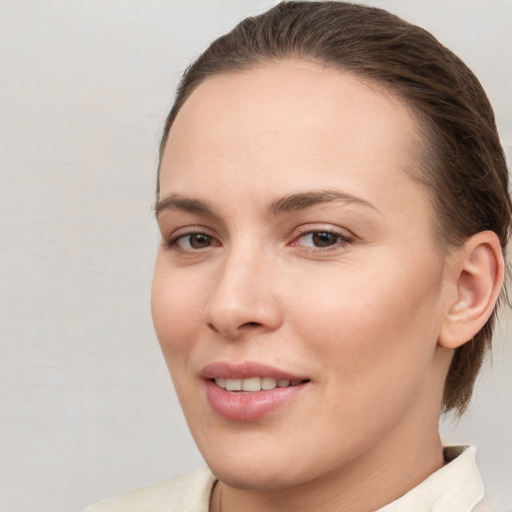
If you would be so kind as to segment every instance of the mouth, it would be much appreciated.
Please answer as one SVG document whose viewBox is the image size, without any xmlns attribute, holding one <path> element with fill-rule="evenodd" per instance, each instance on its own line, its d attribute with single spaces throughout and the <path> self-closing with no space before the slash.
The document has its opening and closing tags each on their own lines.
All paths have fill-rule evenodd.
<svg viewBox="0 0 512 512">
<path fill-rule="evenodd" d="M 215 362 L 202 369 L 201 376 L 205 385 L 206 398 L 213 412 L 222 418 L 237 422 L 248 422 L 258 420 L 296 401 L 310 387 L 311 379 L 266 365 L 250 362 L 237 363 Z"/>
<path fill-rule="evenodd" d="M 286 388 L 300 385 L 309 382 L 309 379 L 295 379 L 291 380 L 285 379 L 280 379 L 270 376 L 266 376 L 262 377 L 238 378 L 225 378 L 221 377 L 211 378 L 210 381 L 215 383 L 216 386 L 230 392 L 239 393 L 249 393 L 272 390 L 276 388 Z"/>
</svg>

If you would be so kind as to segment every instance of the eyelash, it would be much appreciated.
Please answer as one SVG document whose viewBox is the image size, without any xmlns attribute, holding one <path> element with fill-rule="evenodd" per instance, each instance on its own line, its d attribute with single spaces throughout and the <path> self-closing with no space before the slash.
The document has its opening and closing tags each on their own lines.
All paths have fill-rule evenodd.
<svg viewBox="0 0 512 512">
<path fill-rule="evenodd" d="M 201 230 L 191 231 L 186 233 L 178 234 L 172 237 L 165 241 L 166 247 L 180 253 L 193 253 L 201 251 L 201 248 L 191 248 L 185 249 L 179 245 L 180 241 L 196 236 L 202 236 L 207 237 L 210 242 L 215 239 L 213 236 Z M 210 243 L 209 245 L 202 249 L 211 247 Z"/>
<path fill-rule="evenodd" d="M 353 238 L 344 234 L 334 230 L 324 229 L 318 229 L 316 230 L 309 230 L 302 233 L 290 244 L 293 245 L 299 245 L 298 241 L 305 237 L 310 236 L 313 241 L 315 235 L 326 235 L 337 240 L 330 245 L 325 246 L 321 247 L 317 246 L 303 246 L 306 250 L 318 252 L 326 252 L 334 250 L 341 248 L 350 243 L 353 242 Z"/>
<path fill-rule="evenodd" d="M 221 245 L 220 243 L 211 243 L 216 240 L 215 237 L 201 230 L 197 230 L 175 235 L 165 241 L 165 246 L 170 249 L 180 253 L 189 254 L 199 253 L 204 250 Z M 312 238 L 316 235 L 326 236 L 337 239 L 332 244 L 324 246 L 302 246 L 303 250 L 310 252 L 319 252 L 323 253 L 341 248 L 353 241 L 353 237 L 348 236 L 337 231 L 326 229 L 318 229 L 305 231 L 299 234 L 289 245 L 294 246 L 301 246 L 298 241 L 308 236 Z M 180 242 L 188 238 L 190 244 L 192 236 L 203 236 L 207 238 L 208 246 L 197 248 L 184 248 L 180 246 Z"/>
</svg>

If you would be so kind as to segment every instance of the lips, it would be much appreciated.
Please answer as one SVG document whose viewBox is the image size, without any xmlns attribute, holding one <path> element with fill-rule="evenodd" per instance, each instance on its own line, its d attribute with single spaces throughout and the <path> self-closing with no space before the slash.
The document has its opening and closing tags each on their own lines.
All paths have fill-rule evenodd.
<svg viewBox="0 0 512 512">
<path fill-rule="evenodd" d="M 214 412 L 221 417 L 234 421 L 240 421 L 244 422 L 257 420 L 271 413 L 294 399 L 306 388 L 310 381 L 308 378 L 262 364 L 249 362 L 234 364 L 226 362 L 216 362 L 205 367 L 201 373 L 205 383 L 207 400 Z"/>
<path fill-rule="evenodd" d="M 201 372 L 202 377 L 208 379 L 222 378 L 245 379 L 257 376 L 271 376 L 277 380 L 308 380 L 306 376 L 296 375 L 290 372 L 267 365 L 248 361 L 241 363 L 232 363 L 221 361 L 206 365 Z"/>
</svg>

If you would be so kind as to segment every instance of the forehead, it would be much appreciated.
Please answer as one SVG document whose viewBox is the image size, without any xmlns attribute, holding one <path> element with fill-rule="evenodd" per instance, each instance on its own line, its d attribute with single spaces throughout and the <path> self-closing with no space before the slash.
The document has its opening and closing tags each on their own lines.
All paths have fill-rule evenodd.
<svg viewBox="0 0 512 512">
<path fill-rule="evenodd" d="M 171 129 L 161 165 L 161 195 L 182 191 L 175 188 L 218 186 L 220 190 L 236 193 L 245 188 L 266 194 L 277 187 L 303 190 L 331 185 L 357 195 L 362 185 L 368 188 L 368 182 L 375 192 L 407 177 L 419 163 L 417 156 L 421 141 L 416 117 L 407 104 L 384 87 L 353 74 L 306 61 L 290 60 L 267 63 L 249 70 L 211 76 L 199 85 L 184 104 Z M 287 194 L 295 190 L 282 190 Z"/>
<path fill-rule="evenodd" d="M 320 138 L 311 150 L 323 151 L 321 138 L 328 146 L 336 136 L 336 144 L 341 147 L 357 144 L 354 150 L 368 151 L 369 144 L 378 142 L 381 150 L 386 147 L 391 151 L 401 148 L 411 156 L 415 156 L 414 151 L 420 139 L 416 116 L 406 103 L 382 85 L 353 74 L 299 59 L 288 59 L 283 61 L 266 63 L 249 70 L 215 75 L 202 82 L 185 102 L 171 129 L 168 146 L 179 145 L 181 151 L 189 149 L 186 143 L 199 140 L 205 144 L 222 145 L 229 142 L 232 147 L 237 142 L 247 145 L 248 141 L 264 143 L 265 139 L 279 138 L 284 150 L 288 143 L 296 142 L 298 138 Z"/>
</svg>

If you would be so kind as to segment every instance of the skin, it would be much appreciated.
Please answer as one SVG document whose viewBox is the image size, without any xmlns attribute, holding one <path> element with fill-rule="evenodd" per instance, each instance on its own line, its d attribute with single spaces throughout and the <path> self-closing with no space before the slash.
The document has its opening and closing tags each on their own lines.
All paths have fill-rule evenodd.
<svg viewBox="0 0 512 512">
<path fill-rule="evenodd" d="M 412 179 L 421 142 L 415 115 L 404 103 L 380 87 L 352 75 L 304 61 L 288 60 L 246 71 L 210 77 L 195 90 L 183 106 L 171 130 L 161 165 L 158 223 L 163 237 L 156 263 L 152 293 L 152 309 L 155 328 L 191 432 L 209 466 L 222 483 L 222 511 L 325 510 L 370 512 L 398 498 L 443 465 L 442 449 L 437 428 L 444 381 L 453 352 L 439 343 L 453 296 L 454 259 L 436 244 L 432 208 L 428 192 Z M 261 419 L 242 423 L 218 417 L 207 402 L 200 372 L 206 364 L 216 361 L 256 361 L 309 377 L 310 381 L 299 396 Z M 296 194 L 308 194 L 310 204 L 270 211 L 279 199 Z M 313 201 L 310 194 L 326 190 L 344 193 L 345 199 Z M 312 233 L 327 232 L 328 245 L 317 247 Z M 187 198 L 208 206 L 208 212 L 193 202 L 166 201 L 169 197 Z M 219 485 L 215 487 L 211 508 L 217 510 Z"/>
</svg>

